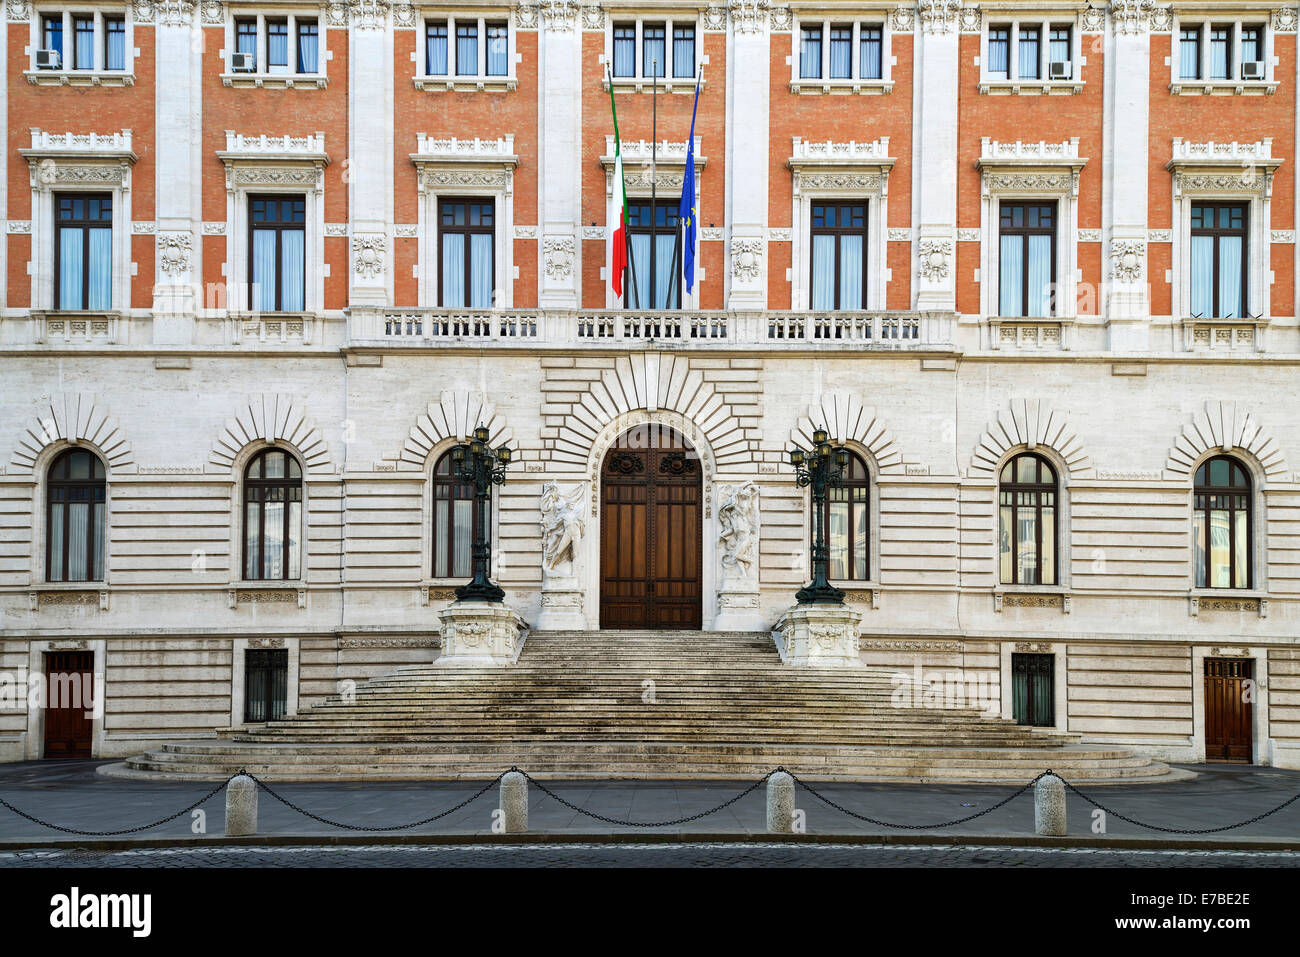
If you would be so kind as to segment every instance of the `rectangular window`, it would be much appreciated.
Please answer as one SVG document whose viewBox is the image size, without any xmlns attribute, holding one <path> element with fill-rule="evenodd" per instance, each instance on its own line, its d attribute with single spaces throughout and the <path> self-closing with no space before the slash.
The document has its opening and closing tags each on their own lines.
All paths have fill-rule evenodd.
<svg viewBox="0 0 1300 957">
<path fill-rule="evenodd" d="M 630 277 L 625 294 L 625 307 L 639 309 L 675 309 L 681 306 L 678 212 L 678 201 L 658 201 L 653 209 L 648 201 L 628 203 L 628 269 Z"/>
<path fill-rule="evenodd" d="M 426 24 L 426 75 L 448 75 L 448 29 L 446 24 Z"/>
<path fill-rule="evenodd" d="M 636 37 L 636 27 L 631 24 L 614 26 L 613 47 L 613 77 L 636 77 L 635 57 Z"/>
<path fill-rule="evenodd" d="M 990 76 L 998 76 L 1009 78 L 1010 29 L 1006 27 L 989 28 L 988 47 L 988 65 L 987 69 Z"/>
<path fill-rule="evenodd" d="M 478 75 L 478 31 L 477 24 L 458 24 L 456 26 L 456 75 Z"/>
<path fill-rule="evenodd" d="M 250 56 L 255 70 L 257 65 L 257 53 L 258 35 L 257 20 L 236 20 L 236 52 Z"/>
<path fill-rule="evenodd" d="M 104 21 L 105 32 L 104 45 L 104 70 L 124 70 L 126 65 L 125 54 L 125 20 L 121 17 L 106 17 Z"/>
<path fill-rule="evenodd" d="M 810 308 L 814 310 L 858 310 L 866 308 L 866 205 L 861 203 L 841 203 L 837 204 L 813 204 L 811 208 L 811 253 Z"/>
<path fill-rule="evenodd" d="M 245 654 L 245 706 L 244 721 L 249 722 L 264 722 L 283 718 L 287 710 L 288 649 L 246 649 Z"/>
<path fill-rule="evenodd" d="M 1259 27 L 1243 27 L 1240 32 L 1241 52 L 1240 59 L 1242 63 L 1257 62 L 1263 62 L 1263 54 L 1262 31 Z"/>
<path fill-rule="evenodd" d="M 295 312 L 304 310 L 305 288 L 305 197 L 287 196 L 250 196 L 250 309 L 257 312 Z"/>
<path fill-rule="evenodd" d="M 821 62 L 822 50 L 822 27 L 804 27 L 801 31 L 800 64 L 800 78 L 821 78 L 822 74 Z"/>
<path fill-rule="evenodd" d="M 111 308 L 112 242 L 112 199 L 106 194 L 60 194 L 55 197 L 56 229 L 55 266 L 56 282 L 55 308 L 61 310 L 107 310 Z"/>
<path fill-rule="evenodd" d="M 297 72 L 303 74 L 313 74 L 318 72 L 318 47 L 319 35 L 317 22 L 312 20 L 296 20 L 297 36 Z"/>
<path fill-rule="evenodd" d="M 289 28 L 287 20 L 268 20 L 266 24 L 267 36 L 267 73 L 281 75 L 289 73 Z"/>
<path fill-rule="evenodd" d="M 50 15 L 42 17 L 42 35 L 43 49 L 55 51 L 60 55 L 60 67 L 65 68 L 63 61 L 63 19 L 61 15 Z"/>
<path fill-rule="evenodd" d="M 1012 677 L 1013 717 L 1017 724 L 1042 727 L 1053 727 L 1055 723 L 1054 690 L 1054 654 L 1030 654 L 1014 653 L 1012 657 Z"/>
<path fill-rule="evenodd" d="M 94 62 L 95 30 L 93 17 L 73 17 L 74 45 L 74 54 L 71 68 L 77 70 L 94 70 Z"/>
<path fill-rule="evenodd" d="M 649 77 L 664 77 L 666 68 L 666 52 L 665 27 L 660 24 L 642 26 L 642 75 Z"/>
<path fill-rule="evenodd" d="M 439 264 L 439 305 L 446 308 L 463 307 L 486 309 L 492 307 L 495 287 L 494 240 L 494 203 L 490 200 L 439 200 Z"/>
<path fill-rule="evenodd" d="M 1003 316 L 1054 316 L 1055 250 L 1056 243 L 1055 203 L 1003 203 L 1000 208 L 999 314 Z"/>
<path fill-rule="evenodd" d="M 1231 78 L 1231 67 L 1229 46 L 1231 31 L 1230 27 L 1220 26 L 1212 26 L 1209 33 L 1210 78 L 1214 80 L 1226 80 Z"/>
<path fill-rule="evenodd" d="M 847 26 L 834 26 L 830 28 L 829 45 L 829 77 L 833 79 L 845 79 L 852 78 L 852 28 Z"/>
<path fill-rule="evenodd" d="M 1180 31 L 1179 75 L 1181 79 L 1200 79 L 1201 62 L 1200 47 L 1200 27 L 1194 28 L 1185 28 Z"/>
<path fill-rule="evenodd" d="M 881 27 L 871 26 L 861 26 L 860 31 L 860 64 L 859 71 L 861 79 L 883 79 L 883 31 Z"/>
<path fill-rule="evenodd" d="M 488 76 L 508 76 L 508 29 L 506 24 L 500 23 L 487 24 L 485 28 L 487 49 L 486 62 Z"/>
<path fill-rule="evenodd" d="M 1021 27 L 1018 32 L 1018 44 L 1019 78 L 1024 79 L 1041 79 L 1040 62 L 1040 29 L 1036 27 Z"/>
<path fill-rule="evenodd" d="M 673 77 L 685 78 L 694 77 L 696 72 L 695 57 L 695 26 L 673 26 Z"/>
<path fill-rule="evenodd" d="M 1049 62 L 1064 63 L 1071 63 L 1071 31 L 1069 27 L 1053 27 L 1050 32 L 1049 41 Z M 1050 73 L 1048 79 L 1052 78 Z"/>
<path fill-rule="evenodd" d="M 1194 318 L 1243 318 L 1247 313 L 1247 276 L 1246 239 L 1247 213 L 1245 203 L 1199 203 L 1191 206 L 1191 313 Z"/>
</svg>

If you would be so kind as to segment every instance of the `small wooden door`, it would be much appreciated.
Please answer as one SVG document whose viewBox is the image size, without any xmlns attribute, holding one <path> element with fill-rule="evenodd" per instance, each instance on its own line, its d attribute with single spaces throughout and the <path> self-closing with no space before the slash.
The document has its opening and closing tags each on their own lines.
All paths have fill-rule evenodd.
<svg viewBox="0 0 1300 957">
<path fill-rule="evenodd" d="M 698 457 L 675 433 L 665 432 L 661 447 L 642 449 L 616 447 L 607 455 L 602 472 L 601 557 L 601 604 L 600 623 L 602 628 L 699 629 L 702 624 L 702 543 L 701 528 L 702 474 Z"/>
<path fill-rule="evenodd" d="M 45 671 L 44 756 L 48 758 L 82 758 L 91 756 L 93 692 L 93 653 L 80 651 L 45 652 L 44 659 Z"/>
<path fill-rule="evenodd" d="M 1206 760 L 1212 762 L 1251 763 L 1253 756 L 1253 659 L 1220 659 L 1206 658 L 1205 663 L 1205 724 Z"/>
</svg>

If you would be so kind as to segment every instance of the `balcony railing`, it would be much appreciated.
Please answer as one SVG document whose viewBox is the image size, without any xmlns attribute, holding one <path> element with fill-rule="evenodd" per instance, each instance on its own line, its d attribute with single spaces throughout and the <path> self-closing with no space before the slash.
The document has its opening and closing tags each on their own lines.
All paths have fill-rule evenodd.
<svg viewBox="0 0 1300 957">
<path fill-rule="evenodd" d="M 724 347 L 731 344 L 780 344 L 887 349 L 952 348 L 955 316 L 950 313 L 915 312 L 673 311 L 577 310 L 482 310 L 355 307 L 349 313 L 349 340 L 352 344 L 414 345 L 444 343 L 499 343 L 503 345 L 599 347 L 631 342 Z"/>
</svg>

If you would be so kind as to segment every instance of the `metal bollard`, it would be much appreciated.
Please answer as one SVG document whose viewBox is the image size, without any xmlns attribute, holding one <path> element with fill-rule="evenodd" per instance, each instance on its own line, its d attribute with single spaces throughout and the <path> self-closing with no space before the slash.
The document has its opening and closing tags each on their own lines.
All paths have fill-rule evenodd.
<svg viewBox="0 0 1300 957">
<path fill-rule="evenodd" d="M 257 834 L 258 797 L 256 782 L 248 775 L 240 774 L 229 781 L 226 791 L 225 816 L 225 832 L 227 836 L 243 836 Z"/>
<path fill-rule="evenodd" d="M 779 771 L 768 777 L 767 790 L 767 832 L 772 833 L 793 833 L 793 818 L 795 807 L 794 782 L 791 775 L 783 771 Z"/>
<path fill-rule="evenodd" d="M 527 780 L 521 772 L 511 770 L 502 777 L 500 785 L 500 808 L 503 813 L 504 833 L 525 833 L 528 829 L 528 795 Z"/>
<path fill-rule="evenodd" d="M 1035 833 L 1041 836 L 1065 836 L 1067 832 L 1066 807 L 1066 797 L 1064 783 L 1059 777 L 1052 775 L 1040 779 L 1035 786 Z"/>
</svg>

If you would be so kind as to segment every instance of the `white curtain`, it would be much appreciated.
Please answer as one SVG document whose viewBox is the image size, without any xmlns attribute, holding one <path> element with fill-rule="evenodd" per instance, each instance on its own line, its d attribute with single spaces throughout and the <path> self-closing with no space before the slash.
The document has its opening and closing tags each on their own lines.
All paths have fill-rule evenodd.
<svg viewBox="0 0 1300 957">
<path fill-rule="evenodd" d="M 643 34 L 643 57 L 642 70 L 644 76 L 651 76 L 664 77 L 666 70 L 666 43 L 662 33 L 658 36 L 648 36 Z"/>
<path fill-rule="evenodd" d="M 860 74 L 862 79 L 880 79 L 882 75 L 882 43 L 879 31 L 873 29 L 869 31 L 864 28 L 861 35 L 860 54 Z"/>
<path fill-rule="evenodd" d="M 1211 63 L 1211 79 L 1229 79 L 1228 60 L 1228 45 L 1226 40 L 1216 40 L 1211 41 L 1210 59 Z"/>
<path fill-rule="evenodd" d="M 253 235 L 253 303 L 255 311 L 275 311 L 276 257 L 276 235 L 274 230 L 261 230 L 255 229 Z"/>
<path fill-rule="evenodd" d="M 470 235 L 470 306 L 476 308 L 491 308 L 493 304 L 494 273 L 493 266 L 493 235 L 479 233 Z"/>
<path fill-rule="evenodd" d="M 462 499 L 453 502 L 453 538 L 452 577 L 462 577 L 472 574 L 472 554 L 471 550 L 472 534 L 472 500 Z"/>
<path fill-rule="evenodd" d="M 669 309 L 676 308 L 676 282 L 675 255 L 676 235 L 655 235 L 655 286 L 654 309 Z"/>
<path fill-rule="evenodd" d="M 1003 235 L 1000 244 L 1000 291 L 999 314 L 1003 316 L 1016 316 L 1023 315 L 1022 282 L 1024 264 L 1022 237 L 1015 235 Z"/>
<path fill-rule="evenodd" d="M 448 58 L 447 35 L 445 26 L 429 30 L 426 36 L 426 74 L 431 75 L 446 75 L 448 71 Z"/>
<path fill-rule="evenodd" d="M 458 27 L 457 34 L 456 57 L 457 57 L 456 72 L 461 75 L 474 75 L 478 74 L 477 55 L 478 42 L 477 33 L 477 27 L 470 27 L 462 34 L 462 28 Z"/>
<path fill-rule="evenodd" d="M 304 73 L 317 73 L 318 36 L 314 27 L 300 27 L 298 38 L 298 71 Z"/>
<path fill-rule="evenodd" d="M 1048 316 L 1051 310 L 1051 237 L 1042 235 L 1028 236 L 1028 307 L 1026 314 L 1032 316 Z"/>
<path fill-rule="evenodd" d="M 832 30 L 832 38 L 829 53 L 830 78 L 851 78 L 851 31 L 846 31 L 846 36 L 842 38 L 836 36 L 836 32 Z"/>
<path fill-rule="evenodd" d="M 831 235 L 814 235 L 812 247 L 812 269 L 811 308 L 815 310 L 829 310 L 835 308 L 834 296 L 835 268 L 835 237 Z"/>
<path fill-rule="evenodd" d="M 88 272 L 87 309 L 111 309 L 112 235 L 112 228 L 93 228 L 88 230 Z"/>
<path fill-rule="evenodd" d="M 630 77 L 635 75 L 635 40 L 633 35 L 628 37 L 616 37 L 614 41 L 614 57 L 613 72 L 615 76 L 624 77 Z"/>
<path fill-rule="evenodd" d="M 1192 316 L 1209 317 L 1213 315 L 1213 245 L 1214 241 L 1212 236 L 1192 236 L 1191 241 L 1191 302 L 1190 311 Z"/>
<path fill-rule="evenodd" d="M 304 276 L 305 260 L 304 251 L 305 231 L 293 229 L 281 231 L 282 258 L 281 267 L 281 309 L 285 311 L 300 311 L 304 309 Z"/>
<path fill-rule="evenodd" d="M 300 577 L 301 560 L 301 547 L 299 531 L 301 524 L 301 512 L 302 506 L 300 501 L 292 501 L 288 503 L 289 517 L 288 567 L 286 577 L 290 579 L 296 579 Z"/>
<path fill-rule="evenodd" d="M 692 77 L 695 71 L 694 34 L 693 30 L 683 30 L 675 27 L 674 31 L 673 54 L 673 76 L 678 77 Z"/>
<path fill-rule="evenodd" d="M 1065 62 L 1070 61 L 1071 58 L 1069 37 L 1068 34 L 1063 38 L 1054 38 L 1050 41 L 1049 50 L 1049 61 Z"/>
<path fill-rule="evenodd" d="M 1230 543 L 1230 528 L 1228 512 L 1221 510 L 1210 511 L 1210 547 L 1209 551 L 1210 577 L 1209 587 L 1230 587 L 1231 562 Z"/>
<path fill-rule="evenodd" d="M 1022 31 L 1020 35 L 1018 53 L 1020 78 L 1026 79 L 1039 78 L 1040 74 L 1039 63 L 1039 35 L 1037 30 L 1030 32 Z"/>
<path fill-rule="evenodd" d="M 84 502 L 73 502 L 68 505 L 69 581 L 88 581 L 88 560 L 87 547 L 89 535 L 89 504 Z"/>
<path fill-rule="evenodd" d="M 245 579 L 259 579 L 260 531 L 260 525 L 259 521 L 261 505 L 256 502 L 248 502 L 246 506 L 245 523 L 246 553 L 244 575 Z"/>
<path fill-rule="evenodd" d="M 94 32 L 79 28 L 74 30 L 75 44 L 75 55 L 74 64 L 76 69 L 93 69 Z"/>
<path fill-rule="evenodd" d="M 443 236 L 442 273 L 442 307 L 462 307 L 466 306 L 465 293 L 465 235 L 456 233 L 450 233 Z"/>
<path fill-rule="evenodd" d="M 1220 236 L 1219 241 L 1219 307 L 1218 316 L 1225 318 L 1239 318 L 1242 314 L 1242 238 L 1233 236 Z"/>
<path fill-rule="evenodd" d="M 1199 78 L 1200 66 L 1200 46 L 1198 37 L 1194 34 L 1189 38 L 1186 32 L 1180 42 L 1180 79 L 1194 79 Z"/>
<path fill-rule="evenodd" d="M 630 255 L 629 270 L 633 276 L 633 294 L 628 297 L 628 303 L 632 308 L 643 309 L 653 308 L 651 293 L 650 275 L 651 271 L 651 249 L 650 236 L 646 234 L 630 234 Z"/>
<path fill-rule="evenodd" d="M 104 66 L 106 70 L 125 70 L 125 42 L 124 23 L 118 27 L 109 29 L 106 39 L 105 62 Z"/>
<path fill-rule="evenodd" d="M 487 27 L 487 75 L 502 76 L 508 75 L 508 41 L 506 27 Z"/>
<path fill-rule="evenodd" d="M 803 30 L 801 38 L 800 67 L 800 77 L 805 78 L 821 78 L 821 30 L 816 30 Z"/>
<path fill-rule="evenodd" d="M 60 253 L 59 304 L 61 309 L 82 309 L 84 301 L 82 283 L 84 254 L 82 232 L 80 228 L 61 228 L 60 233 Z"/>
<path fill-rule="evenodd" d="M 1033 508 L 1016 509 L 1017 532 L 1018 538 L 1017 561 L 1020 584 L 1038 584 L 1037 575 L 1037 516 Z"/>
<path fill-rule="evenodd" d="M 1009 72 L 1009 40 L 1007 31 L 999 31 L 995 37 L 991 32 L 988 44 L 988 53 L 989 59 L 988 70 L 990 74 L 1000 74 L 1004 76 Z"/>
<path fill-rule="evenodd" d="M 433 577 L 449 577 L 450 573 L 447 546 L 447 532 L 450 504 L 448 499 L 437 499 L 434 505 L 434 519 L 433 526 L 435 531 L 434 546 Z"/>
<path fill-rule="evenodd" d="M 262 579 L 285 579 L 283 561 L 285 544 L 283 540 L 284 516 L 285 503 L 281 501 L 268 501 L 263 504 L 265 518 L 262 567 Z"/>
<path fill-rule="evenodd" d="M 267 49 L 268 71 L 272 73 L 288 73 L 288 38 L 287 24 L 273 29 L 268 29 L 267 42 Z"/>
<path fill-rule="evenodd" d="M 63 548 L 66 505 L 59 502 L 53 506 L 51 510 L 50 528 L 48 532 L 48 538 L 50 554 L 49 564 L 51 581 L 64 581 L 64 559 Z"/>
<path fill-rule="evenodd" d="M 846 310 L 866 308 L 863 293 L 863 236 L 840 236 L 840 308 Z"/>
<path fill-rule="evenodd" d="M 828 577 L 833 580 L 845 580 L 848 576 L 847 562 L 848 556 L 849 520 L 849 503 L 844 498 L 844 490 L 834 490 L 829 505 L 829 520 L 826 534 L 829 556 Z"/>
</svg>

